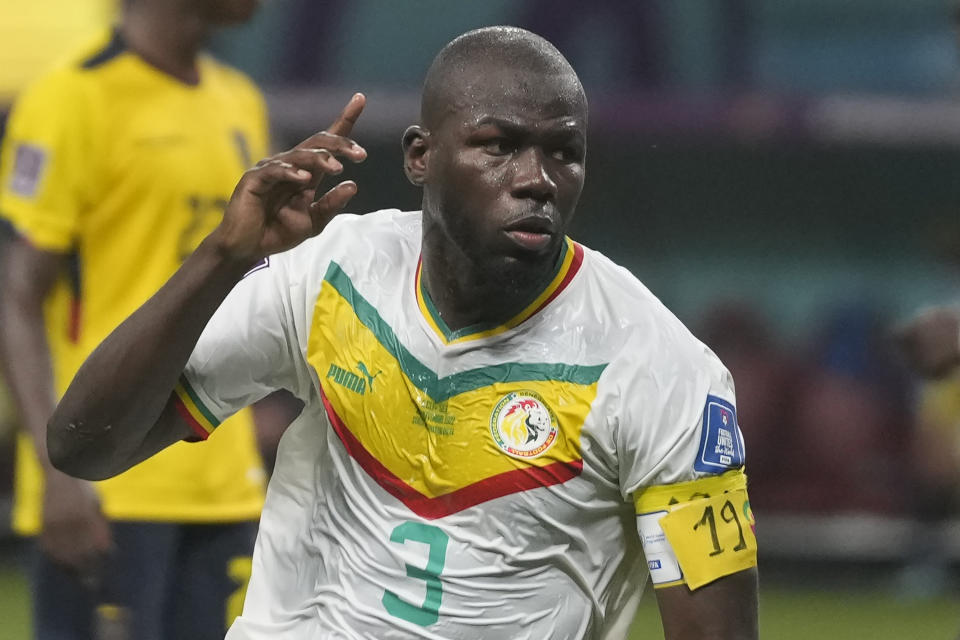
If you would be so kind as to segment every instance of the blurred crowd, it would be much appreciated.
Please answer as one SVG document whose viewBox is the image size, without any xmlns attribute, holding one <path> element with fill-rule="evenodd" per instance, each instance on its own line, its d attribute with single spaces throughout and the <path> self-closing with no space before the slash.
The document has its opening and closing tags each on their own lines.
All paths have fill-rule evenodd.
<svg viewBox="0 0 960 640">
<path fill-rule="evenodd" d="M 861 511 L 914 516 L 933 505 L 922 505 L 918 499 L 935 491 L 939 509 L 951 508 L 941 499 L 955 488 L 956 472 L 942 459 L 938 473 L 933 473 L 928 458 L 935 454 L 945 459 L 960 441 L 954 425 L 939 425 L 932 435 L 925 432 L 933 426 L 920 424 L 922 388 L 907 369 L 894 339 L 891 319 L 866 304 L 852 304 L 823 313 L 818 326 L 802 344 L 790 344 L 779 338 L 763 315 L 743 301 L 716 306 L 701 320 L 699 336 L 714 349 L 733 374 L 738 390 L 738 412 L 749 447 L 752 498 L 761 512 L 839 513 Z M 930 442 L 935 434 L 942 442 Z"/>
</svg>

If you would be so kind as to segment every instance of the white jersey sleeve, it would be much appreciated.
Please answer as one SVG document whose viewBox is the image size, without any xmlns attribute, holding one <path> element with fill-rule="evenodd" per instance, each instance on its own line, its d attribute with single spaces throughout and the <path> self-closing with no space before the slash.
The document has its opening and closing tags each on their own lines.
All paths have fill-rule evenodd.
<svg viewBox="0 0 960 640">
<path fill-rule="evenodd" d="M 275 390 L 286 389 L 299 396 L 304 392 L 301 381 L 304 367 L 294 323 L 290 322 L 293 306 L 285 255 L 267 257 L 256 266 L 237 284 L 214 314 L 204 330 L 183 372 L 176 393 L 195 430 L 198 426 L 208 433 L 222 421 L 241 409 L 254 403 Z"/>
<path fill-rule="evenodd" d="M 317 293 L 331 260 L 336 259 L 337 253 L 357 240 L 350 233 L 349 221 L 358 217 L 350 214 L 341 214 L 328 224 L 322 233 L 285 252 L 267 257 L 250 270 L 234 288 L 214 314 L 201 335 L 175 390 L 180 412 L 201 437 L 205 437 L 224 419 L 276 390 L 285 389 L 306 403 L 315 391 L 310 367 L 306 360 L 306 347 Z"/>
<path fill-rule="evenodd" d="M 676 321 L 660 337 L 645 367 L 632 366 L 620 379 L 623 403 L 616 430 L 621 493 L 627 498 L 640 489 L 684 482 L 742 467 L 744 463 L 744 444 L 736 419 L 734 382 L 731 375 L 716 356 Z"/>
<path fill-rule="evenodd" d="M 622 377 L 620 392 L 624 400 L 616 432 L 621 494 L 635 503 L 638 530 L 655 589 L 685 584 L 693 590 L 725 575 L 756 566 L 756 541 L 752 532 L 753 520 L 746 489 L 744 441 L 737 422 L 733 379 L 717 357 L 672 317 L 660 325 L 662 330 L 646 341 L 643 353 Z"/>
</svg>

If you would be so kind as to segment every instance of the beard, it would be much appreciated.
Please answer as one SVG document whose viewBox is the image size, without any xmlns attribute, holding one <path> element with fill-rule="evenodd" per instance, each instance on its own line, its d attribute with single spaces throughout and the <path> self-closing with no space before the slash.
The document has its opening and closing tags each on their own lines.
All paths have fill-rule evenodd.
<svg viewBox="0 0 960 640">
<path fill-rule="evenodd" d="M 549 283 L 557 271 L 565 240 L 562 234 L 557 235 L 549 248 L 541 252 L 526 251 L 498 241 L 496 234 L 462 224 L 447 223 L 439 216 L 431 215 L 425 203 L 423 217 L 424 247 L 430 246 L 431 253 L 442 256 L 440 261 L 448 271 L 443 279 L 460 282 L 459 290 L 474 290 L 477 296 L 494 304 L 504 303 L 508 306 L 524 305 L 536 298 Z M 455 220 L 470 219 L 466 211 L 458 216 L 450 216 Z"/>
</svg>

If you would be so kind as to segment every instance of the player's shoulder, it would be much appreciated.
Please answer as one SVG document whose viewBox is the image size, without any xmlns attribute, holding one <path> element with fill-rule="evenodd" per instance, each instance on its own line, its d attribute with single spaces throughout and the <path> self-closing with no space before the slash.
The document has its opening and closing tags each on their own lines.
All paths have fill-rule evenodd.
<svg viewBox="0 0 960 640">
<path fill-rule="evenodd" d="M 263 102 L 263 95 L 254 80 L 243 71 L 220 60 L 209 54 L 203 54 L 200 58 L 200 65 L 203 82 L 221 86 L 231 95 L 259 103 Z"/>
<path fill-rule="evenodd" d="M 105 30 L 89 38 L 57 60 L 36 77 L 19 93 L 13 106 L 8 124 L 8 141 L 19 137 L 48 139 L 66 130 L 74 136 L 98 136 L 90 131 L 98 127 L 104 105 L 103 74 L 96 73 L 95 66 L 98 62 L 115 54 L 115 40 L 112 32 Z"/>
<path fill-rule="evenodd" d="M 18 104 L 30 103 L 51 105 L 61 108 L 66 104 L 77 106 L 77 100 L 83 100 L 95 83 L 97 76 L 89 72 L 119 54 L 120 49 L 116 35 L 112 30 L 102 30 L 85 39 L 77 46 L 58 58 L 23 89 L 17 100 Z"/>
<path fill-rule="evenodd" d="M 743 463 L 743 440 L 738 438 L 736 454 L 726 461 L 697 457 L 699 451 L 719 437 L 719 425 L 736 415 L 734 382 L 728 370 L 710 348 L 700 340 L 631 272 L 596 251 L 584 250 L 584 298 L 594 305 L 589 317 L 598 319 L 593 323 L 584 323 L 583 332 L 594 332 L 589 343 L 605 351 L 609 363 L 604 373 L 606 388 L 603 396 L 611 403 L 617 451 L 636 462 L 632 468 L 623 467 L 622 486 L 630 491 L 643 484 L 667 484 L 687 481 L 704 474 L 739 466 Z"/>
<path fill-rule="evenodd" d="M 385 209 L 361 215 L 338 215 L 324 232 L 339 264 L 347 271 L 358 272 L 374 267 L 379 269 L 399 266 L 416 258 L 419 254 L 421 231 L 421 217 L 419 212 L 403 211 L 396 209 Z"/>
<path fill-rule="evenodd" d="M 420 213 L 390 209 L 386 209 L 361 215 L 346 213 L 335 216 L 327 225 L 321 234 L 304 242 L 282 255 L 280 260 L 289 264 L 296 264 L 301 273 L 311 273 L 316 277 L 323 279 L 332 262 L 337 268 L 352 276 L 362 275 L 372 269 L 388 271 L 416 258 L 419 252 L 420 234 Z"/>
<path fill-rule="evenodd" d="M 629 270 L 599 251 L 580 244 L 579 245 L 583 252 L 584 274 L 590 280 L 592 285 L 600 287 L 618 295 L 610 300 L 615 303 L 621 296 L 626 296 L 634 302 L 638 300 L 644 305 L 652 304 L 658 302 L 656 298 L 642 282 Z"/>
<path fill-rule="evenodd" d="M 419 238 L 421 217 L 420 212 L 395 209 L 383 209 L 361 215 L 345 213 L 335 216 L 326 227 L 318 238 L 352 239 L 376 246 L 382 245 L 386 249 L 408 241 L 413 237 Z"/>
<path fill-rule="evenodd" d="M 638 357 L 640 351 L 649 360 L 675 360 L 679 358 L 698 363 L 712 355 L 704 346 L 638 277 L 600 252 L 584 247 L 584 256 L 582 294 L 597 302 L 594 313 L 601 321 L 596 324 L 598 330 L 603 332 L 605 344 L 626 346 L 616 349 L 626 357 Z"/>
</svg>

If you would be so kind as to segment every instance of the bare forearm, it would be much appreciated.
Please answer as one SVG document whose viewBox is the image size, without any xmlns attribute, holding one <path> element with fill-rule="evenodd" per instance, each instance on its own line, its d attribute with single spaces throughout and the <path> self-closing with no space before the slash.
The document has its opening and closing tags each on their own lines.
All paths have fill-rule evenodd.
<svg viewBox="0 0 960 640">
<path fill-rule="evenodd" d="M 49 471 L 50 467 L 46 447 L 46 426 L 55 405 L 55 391 L 50 352 L 44 321 L 44 303 L 62 271 L 64 255 L 36 248 L 22 238 L 13 238 L 3 248 L 0 259 L 0 276 L 2 280 L 0 306 L 0 358 L 7 383 L 18 411 L 21 426 L 33 439 L 40 462 Z"/>
<path fill-rule="evenodd" d="M 90 479 L 109 477 L 127 468 L 141 457 L 142 446 L 166 406 L 172 390 L 208 320 L 249 265 L 226 259 L 209 237 L 167 283 L 146 303 L 125 321 L 93 352 L 80 369 L 54 413 L 47 430 L 48 446 L 53 464 L 67 473 Z M 155 433 L 149 439 L 158 441 Z"/>
<path fill-rule="evenodd" d="M 758 570 L 754 568 L 724 577 L 695 591 L 691 591 L 684 585 L 657 590 L 658 602 L 666 640 L 756 640 L 758 636 Z"/>
<path fill-rule="evenodd" d="M 40 462 L 46 468 L 50 468 L 46 447 L 46 424 L 55 407 L 55 395 L 50 353 L 43 322 L 42 298 L 7 284 L 0 309 L 0 357 L 8 387 L 18 411 L 21 427 L 32 437 Z"/>
</svg>

